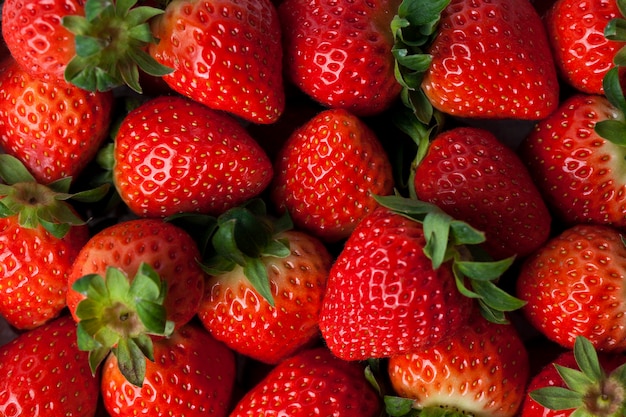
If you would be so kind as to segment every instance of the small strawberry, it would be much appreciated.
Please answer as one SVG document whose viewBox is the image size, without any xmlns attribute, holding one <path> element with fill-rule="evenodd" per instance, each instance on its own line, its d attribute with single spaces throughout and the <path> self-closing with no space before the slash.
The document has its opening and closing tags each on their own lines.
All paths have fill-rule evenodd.
<svg viewBox="0 0 626 417">
<path fill-rule="evenodd" d="M 76 324 L 72 318 L 63 316 L 32 330 L 23 333 L 0 348 L 0 416 L 26 416 L 59 415 L 79 417 L 91 417 L 95 415 L 98 401 L 100 380 L 98 376 L 92 376 L 87 364 L 87 354 L 79 350 L 76 343 Z"/>
<path fill-rule="evenodd" d="M 495 258 L 501 259 L 512 256 L 525 257 L 545 243 L 550 234 L 551 216 L 526 167 L 512 149 L 507 147 L 493 134 L 483 128 L 457 127 L 437 135 L 432 141 L 423 143 L 427 150 L 419 149 L 424 155 L 417 160 L 413 181 L 417 198 L 435 204 L 456 219 L 464 221 L 486 234 L 485 249 Z"/>
<path fill-rule="evenodd" d="M 335 357 L 323 346 L 306 350 L 280 363 L 237 403 L 229 417 L 251 417 L 264 416 L 269 417 L 288 416 L 292 417 L 319 416 L 350 417 L 376 417 L 381 415 L 382 403 L 377 393 L 366 379 L 362 365 L 354 362 L 347 362 Z"/>
<path fill-rule="evenodd" d="M 211 337 L 206 331 L 196 324 L 189 323 L 175 331 L 168 338 L 157 338 L 154 342 L 154 361 L 147 363 L 145 377 L 140 387 L 130 383 L 119 370 L 118 359 L 113 355 L 108 357 L 102 369 L 101 388 L 104 406 L 111 417 L 118 417 L 136 415 L 201 417 L 199 416 L 227 417 L 230 406 L 236 371 L 235 357 L 232 351 Z"/>
<path fill-rule="evenodd" d="M 251 122 L 263 124 L 275 122 L 284 110 L 285 100 L 282 75 L 282 61 L 281 28 L 276 9 L 270 0 L 213 0 L 209 1 L 187 0 L 172 0 L 166 7 L 163 14 L 153 18 L 151 25 L 153 34 L 160 42 L 149 45 L 149 51 L 154 60 L 174 70 L 163 78 L 172 89 L 211 108 L 229 112 Z"/>
<path fill-rule="evenodd" d="M 273 172 L 271 162 L 263 150 L 237 121 L 227 114 L 215 111 L 199 103 L 177 96 L 161 96 L 147 101 L 129 113 L 121 123 L 115 139 L 113 177 L 114 184 L 122 199 L 133 213 L 145 217 L 164 217 L 183 212 L 197 212 L 217 215 L 261 193 L 270 183 Z"/>
<path fill-rule="evenodd" d="M 531 324 L 549 339 L 567 348 L 573 348 L 577 336 L 583 336 L 590 340 L 599 351 L 626 351 L 626 300 L 624 296 L 626 289 L 626 244 L 624 238 L 617 230 L 602 225 L 576 225 L 555 236 L 522 264 L 517 281 L 517 296 L 528 303 L 522 309 Z"/>
<path fill-rule="evenodd" d="M 573 416 L 606 417 L 618 417 L 623 416 L 626 405 L 626 381 L 624 373 L 626 369 L 626 357 L 622 354 L 615 354 L 599 353 L 595 351 L 592 344 L 585 338 L 579 335 L 572 350 L 566 351 L 532 377 L 527 388 L 528 394 L 525 399 L 519 417 L 566 417 Z"/>
<path fill-rule="evenodd" d="M 0 104 L 0 144 L 5 152 L 14 155 L 23 162 L 39 182 L 48 183 L 66 177 L 76 178 L 93 158 L 108 135 L 108 129 L 111 121 L 113 98 L 112 93 L 88 92 L 61 80 L 55 81 L 43 81 L 28 74 L 13 58 L 9 57 L 0 63 Z"/>
<path fill-rule="evenodd" d="M 403 408 L 407 410 L 420 410 L 420 415 L 428 415 L 432 412 L 444 415 L 442 409 L 452 414 L 498 417 L 514 417 L 522 403 L 529 374 L 528 367 L 529 361 L 526 349 L 513 325 L 494 324 L 486 320 L 478 314 L 474 314 L 464 327 L 452 336 L 428 348 L 392 357 L 388 361 L 389 379 L 397 397 L 388 398 L 386 402 L 393 411 L 392 416 L 413 415 L 400 412 Z"/>
<path fill-rule="evenodd" d="M 294 132 L 281 149 L 274 166 L 275 177 L 271 186 L 271 199 L 280 210 L 288 212 L 296 226 L 311 233 L 325 241 L 334 242 L 347 238 L 360 220 L 377 206 L 374 195 L 388 195 L 392 193 L 394 182 L 391 164 L 385 151 L 377 136 L 362 120 L 345 110 L 329 109 L 319 113 Z"/>
</svg>

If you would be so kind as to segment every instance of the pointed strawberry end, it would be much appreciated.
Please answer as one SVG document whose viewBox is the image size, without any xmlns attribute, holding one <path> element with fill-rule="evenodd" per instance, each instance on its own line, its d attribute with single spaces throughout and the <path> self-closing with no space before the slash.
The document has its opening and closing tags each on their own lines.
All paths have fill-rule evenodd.
<svg viewBox="0 0 626 417">
<path fill-rule="evenodd" d="M 166 292 L 166 285 L 153 268 L 143 262 L 132 280 L 118 268 L 108 267 L 105 277 L 95 274 L 86 275 L 75 282 L 72 288 L 86 297 L 77 306 L 76 315 L 79 319 L 77 337 L 79 349 L 89 352 L 89 364 L 93 374 L 111 351 L 116 356 L 121 372 L 129 382 L 137 386 L 141 386 L 145 377 L 146 359 L 153 361 L 153 348 L 151 336 L 169 336 L 174 330 L 174 323 L 166 320 L 166 311 L 163 305 Z"/>
</svg>

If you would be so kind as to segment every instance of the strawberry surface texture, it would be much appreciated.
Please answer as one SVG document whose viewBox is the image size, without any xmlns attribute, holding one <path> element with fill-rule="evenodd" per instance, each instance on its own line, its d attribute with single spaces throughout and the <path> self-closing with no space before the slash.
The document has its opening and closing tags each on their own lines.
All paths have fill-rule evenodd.
<svg viewBox="0 0 626 417">
<path fill-rule="evenodd" d="M 626 417 L 626 12 L 624 0 L 7 0 L 1 2 L 0 77 L 0 417 L 202 417 Z"/>
</svg>

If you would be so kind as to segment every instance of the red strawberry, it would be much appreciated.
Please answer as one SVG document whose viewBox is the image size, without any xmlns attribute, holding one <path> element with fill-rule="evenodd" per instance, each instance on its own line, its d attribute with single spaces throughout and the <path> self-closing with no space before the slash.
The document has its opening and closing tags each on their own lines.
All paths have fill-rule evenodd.
<svg viewBox="0 0 626 417">
<path fill-rule="evenodd" d="M 271 162 L 263 150 L 237 121 L 226 114 L 212 110 L 199 103 L 176 96 L 162 96 L 147 101 L 129 113 L 123 121 L 116 136 L 114 156 L 113 181 L 122 199 L 133 212 L 140 216 L 151 217 L 163 217 L 182 212 L 197 212 L 217 215 L 261 193 L 271 181 L 272 173 Z"/>
<path fill-rule="evenodd" d="M 597 129 L 601 123 L 619 123 L 623 118 L 622 113 L 605 98 L 601 96 L 575 94 L 562 102 L 558 110 L 546 119 L 538 123 L 535 129 L 520 145 L 520 156 L 527 166 L 547 204 L 554 211 L 554 216 L 567 225 L 586 222 L 612 225 L 619 228 L 626 228 L 626 180 L 624 176 L 623 162 L 626 155 L 626 147 L 601 136 Z"/>
<path fill-rule="evenodd" d="M 394 182 L 391 164 L 384 149 L 373 131 L 361 120 L 347 111 L 339 109 L 330 109 L 319 113 L 294 132 L 281 149 L 274 167 L 275 175 L 271 190 L 271 199 L 280 210 L 288 212 L 296 226 L 313 234 L 328 242 L 338 241 L 347 238 L 361 219 L 377 206 L 373 195 L 388 195 L 392 193 Z"/>
<path fill-rule="evenodd" d="M 564 231 L 551 240 L 523 263 L 517 282 L 517 295 L 527 303 L 522 310 L 532 325 L 551 340 L 567 348 L 573 348 L 576 336 L 583 336 L 590 340 L 599 351 L 622 351 L 626 349 L 626 300 L 624 296 L 626 289 L 626 246 L 622 235 L 617 231 L 606 226 L 594 225 L 576 225 Z"/>
<path fill-rule="evenodd" d="M 13 58 L 9 57 L 0 64 L 0 104 L 0 144 L 6 152 L 15 156 L 23 162 L 39 182 L 48 183 L 66 177 L 76 178 L 95 156 L 102 143 L 108 136 L 108 131 L 111 118 L 113 98 L 112 93 L 93 93 L 85 91 L 63 81 L 42 81 L 29 75 Z"/>
<path fill-rule="evenodd" d="M 554 55 L 554 60 L 564 80 L 579 91 L 592 94 L 603 94 L 603 79 L 609 70 L 615 66 L 614 59 L 624 42 L 608 39 L 605 35 L 605 28 L 614 19 L 623 17 L 618 6 L 618 1 L 596 0 L 582 2 L 577 0 L 559 0 L 547 12 L 545 18 L 546 26 Z"/>
<path fill-rule="evenodd" d="M 466 222 L 486 233 L 485 249 L 494 257 L 500 259 L 512 256 L 524 257 L 540 247 L 548 239 L 550 232 L 551 216 L 527 169 L 517 155 L 503 144 L 489 131 L 479 128 L 458 127 L 439 134 L 428 145 L 424 155 L 417 163 L 414 175 L 415 192 L 418 199 L 435 204 L 455 218 Z"/>
<path fill-rule="evenodd" d="M 110 355 L 103 366 L 101 389 L 105 408 L 111 417 L 137 415 L 164 416 L 201 416 L 224 417 L 228 415 L 236 373 L 235 356 L 229 349 L 214 339 L 198 325 L 190 323 L 178 329 L 170 337 L 155 339 L 154 344 L 154 362 L 147 362 L 145 378 L 139 387 L 127 381 L 119 370 L 117 357 Z"/>
<path fill-rule="evenodd" d="M 351 1 L 305 0 L 286 0 L 278 7 L 284 34 L 285 71 L 290 80 L 309 96 L 328 107 L 345 109 L 358 116 L 366 116 L 380 113 L 388 108 L 398 98 L 401 88 L 394 75 L 394 57 L 391 52 L 394 42 L 390 24 L 399 4 L 400 0 Z"/>
<path fill-rule="evenodd" d="M 514 326 L 491 323 L 485 320 L 478 314 L 474 314 L 467 324 L 454 335 L 429 348 L 391 357 L 388 364 L 389 376 L 394 391 L 401 398 L 394 398 L 395 407 L 402 404 L 413 409 L 419 409 L 425 415 L 432 410 L 442 409 L 464 414 L 497 417 L 514 417 L 524 398 L 526 384 L 529 376 L 528 367 L 529 362 L 527 352 Z"/>
<path fill-rule="evenodd" d="M 99 377 L 92 376 L 87 364 L 87 353 L 79 350 L 76 344 L 76 324 L 71 317 L 60 317 L 35 329 L 21 334 L 15 339 L 0 348 L 0 414 L 4 416 L 25 416 L 62 415 L 80 417 L 91 417 L 95 415 L 99 393 Z"/>
<path fill-rule="evenodd" d="M 623 372 L 626 358 L 623 354 L 611 354 L 595 352 L 590 342 L 583 337 L 578 337 L 574 349 L 563 353 L 533 376 L 528 385 L 527 390 L 528 394 L 525 398 L 519 417 L 567 417 L 575 415 L 602 416 L 622 416 L 625 399 Z"/>
<path fill-rule="evenodd" d="M 317 416 L 352 417 L 375 417 L 380 415 L 382 403 L 377 393 L 365 378 L 362 365 L 341 360 L 335 357 L 323 346 L 304 351 L 280 363 L 256 386 L 248 392 L 237 404 L 229 417 L 250 417 L 263 416 L 270 417 L 287 416 L 294 417 Z"/>
<path fill-rule="evenodd" d="M 163 78 L 173 90 L 215 109 L 227 111 L 249 121 L 262 124 L 275 122 L 283 112 L 285 99 L 282 77 L 282 58 L 281 29 L 276 9 L 270 0 L 205 1 L 191 0 L 174 0 L 169 3 L 163 15 L 156 17 L 152 22 L 152 31 L 159 41 L 149 47 L 150 54 L 160 63 L 175 70 Z"/>
<path fill-rule="evenodd" d="M 432 56 L 432 61 L 423 79 L 422 89 L 434 107 L 445 113 L 462 117 L 500 119 L 543 119 L 555 110 L 559 101 L 559 86 L 550 48 L 542 21 L 529 0 L 452 0 L 443 11 L 436 37 L 426 52 Z"/>
</svg>

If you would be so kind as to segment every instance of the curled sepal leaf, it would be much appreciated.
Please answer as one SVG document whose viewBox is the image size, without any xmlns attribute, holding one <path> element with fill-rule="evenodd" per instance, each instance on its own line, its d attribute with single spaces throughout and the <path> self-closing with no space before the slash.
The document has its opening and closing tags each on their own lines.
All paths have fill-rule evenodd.
<svg viewBox="0 0 626 417">
<path fill-rule="evenodd" d="M 110 352 L 116 355 L 121 373 L 132 383 L 139 386 L 143 383 L 146 360 L 154 360 L 151 335 L 158 336 L 168 336 L 174 331 L 174 322 L 168 321 L 164 304 L 166 296 L 166 284 L 154 269 L 146 263 L 142 263 L 132 280 L 120 269 L 113 267 L 108 267 L 104 278 L 97 274 L 87 274 L 73 283 L 72 289 L 86 297 L 77 305 L 75 313 L 78 318 L 78 348 L 89 352 L 89 361 L 92 372 L 95 373 L 99 365 Z"/>
<path fill-rule="evenodd" d="M 606 74 L 603 80 L 603 86 L 605 94 L 610 103 L 614 106 L 615 110 L 614 117 L 600 121 L 595 124 L 595 130 L 598 135 L 620 146 L 626 146 L 626 120 L 623 118 L 626 113 L 626 102 L 619 78 L 619 68 L 614 67 Z"/>
<path fill-rule="evenodd" d="M 420 410 L 415 407 L 415 401 L 411 399 L 402 397 L 388 395 L 383 398 L 385 406 L 386 412 L 389 416 L 394 417 L 416 417 L 420 415 Z"/>
</svg>

